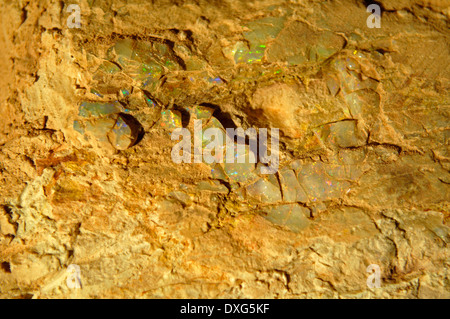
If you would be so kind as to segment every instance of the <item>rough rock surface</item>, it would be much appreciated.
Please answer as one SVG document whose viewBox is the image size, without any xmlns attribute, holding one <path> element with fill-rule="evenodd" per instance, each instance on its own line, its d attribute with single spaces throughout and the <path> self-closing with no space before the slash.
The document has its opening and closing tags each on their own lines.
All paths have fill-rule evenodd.
<svg viewBox="0 0 450 319">
<path fill-rule="evenodd" d="M 0 298 L 450 298 L 450 86 L 450 7 L 448 1 L 382 1 L 381 28 L 368 28 L 366 6 L 363 1 L 178 1 L 80 1 L 81 28 L 68 28 L 70 13 L 62 1 L 3 1 L 0 12 L 0 108 Z M 172 141 L 167 126 L 181 124 L 193 130 L 186 108 L 200 105 L 212 109 L 215 127 L 280 128 L 280 171 L 271 176 L 250 175 L 236 181 L 225 166 L 226 178 L 211 174 L 211 167 L 203 163 L 174 163 L 171 158 Z M 80 120 L 79 105 L 85 101 L 103 103 L 117 101 L 131 113 L 113 117 L 140 122 L 143 132 L 116 133 L 113 138 L 124 138 L 119 149 L 111 143 L 111 126 L 104 133 L 95 118 L 82 119 L 95 133 L 82 135 L 73 124 Z M 117 43 L 133 44 L 136 60 L 149 52 L 160 52 L 170 62 L 155 71 L 155 87 L 147 88 L 128 72 L 135 60 L 122 64 L 110 49 Z M 381 281 L 380 287 L 369 288 L 367 266 L 379 265 Z M 69 265 L 78 265 L 81 290 L 68 285 Z"/>
</svg>

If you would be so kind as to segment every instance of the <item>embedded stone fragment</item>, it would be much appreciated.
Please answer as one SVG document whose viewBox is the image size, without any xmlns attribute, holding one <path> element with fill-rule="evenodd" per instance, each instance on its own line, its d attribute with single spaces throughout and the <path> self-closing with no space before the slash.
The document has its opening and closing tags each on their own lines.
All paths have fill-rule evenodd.
<svg viewBox="0 0 450 319">
<path fill-rule="evenodd" d="M 362 128 L 358 128 L 358 124 L 357 121 L 350 120 L 352 121 L 342 121 L 325 125 L 321 128 L 320 133 L 321 139 L 325 142 L 331 145 L 340 147 L 344 148 L 351 147 L 356 147 L 361 146 L 366 144 L 367 139 L 368 135 Z"/>
<path fill-rule="evenodd" d="M 109 61 L 105 61 L 99 66 L 99 70 L 100 70 L 108 74 L 113 74 L 118 72 L 121 70 L 120 67 L 113 63 Z"/>
<path fill-rule="evenodd" d="M 234 160 L 235 161 L 231 162 L 226 159 L 226 154 L 224 157 L 224 170 L 227 175 L 231 181 L 242 183 L 249 183 L 259 177 L 255 172 L 256 163 L 256 159 L 254 153 L 250 149 L 248 145 L 244 145 L 244 151 L 241 155 L 238 151 L 237 145 L 234 144 Z"/>
<path fill-rule="evenodd" d="M 338 165 L 328 165 L 318 162 L 314 163 L 310 163 L 303 165 L 302 169 L 298 173 L 297 177 L 299 182 L 304 188 L 308 196 L 308 199 L 313 202 L 320 200 L 329 200 L 335 198 L 339 198 L 349 190 L 350 183 L 343 179 L 345 175 L 345 167 Z"/>
<path fill-rule="evenodd" d="M 206 120 L 206 121 L 210 119 L 211 118 L 214 111 L 214 109 L 210 107 L 202 106 L 196 106 L 192 107 L 186 107 L 186 109 L 189 113 L 194 114 L 197 119 Z"/>
<path fill-rule="evenodd" d="M 82 125 L 80 121 L 75 120 L 73 123 L 73 129 L 81 134 L 84 134 L 85 131 L 83 126 Z"/>
<path fill-rule="evenodd" d="M 219 182 L 220 181 L 200 181 L 197 186 L 198 189 L 202 191 L 206 190 L 207 191 L 217 192 L 222 193 L 229 193 L 229 191 L 227 187 Z"/>
<path fill-rule="evenodd" d="M 167 44 L 157 42 L 137 41 L 130 39 L 121 39 L 115 43 L 115 45 L 109 49 L 108 56 L 111 60 L 116 59 L 118 64 L 123 68 L 124 72 L 131 76 L 134 80 L 139 82 L 144 89 L 152 90 L 156 88 L 162 75 L 166 73 L 166 70 L 178 70 L 180 67 L 173 52 Z"/>
<path fill-rule="evenodd" d="M 234 54 L 234 60 L 236 64 L 240 63 L 244 63 L 251 64 L 257 62 L 261 62 L 264 55 L 266 45 L 262 44 L 257 45 L 250 48 L 243 42 L 237 42 L 231 52 Z"/>
<path fill-rule="evenodd" d="M 310 214 L 308 209 L 297 204 L 283 204 L 285 205 L 272 206 L 264 208 L 263 211 L 265 214 L 265 218 L 275 224 L 286 227 L 292 231 L 297 233 L 300 232 L 309 226 L 310 222 L 307 218 Z"/>
<path fill-rule="evenodd" d="M 124 119 L 119 115 L 116 122 L 112 129 L 109 133 L 110 138 L 109 139 L 111 143 L 116 149 L 120 150 L 124 150 L 128 148 L 133 145 L 137 138 L 137 130 L 133 130 L 131 126 L 126 123 Z"/>
<path fill-rule="evenodd" d="M 248 196 L 259 201 L 263 203 L 274 203 L 282 200 L 281 192 L 278 184 L 271 183 L 267 178 L 261 178 L 246 188 Z"/>
<path fill-rule="evenodd" d="M 117 120 L 113 117 L 111 116 L 103 118 L 95 119 L 91 121 L 87 121 L 85 124 L 85 131 L 86 133 L 94 136 L 98 141 L 103 142 L 108 142 L 108 138 L 107 136 L 108 134 L 114 126 L 116 121 Z"/>
<path fill-rule="evenodd" d="M 160 123 L 161 127 L 171 130 L 182 127 L 182 124 L 181 115 L 179 111 L 171 110 L 166 110 L 161 112 L 161 118 Z"/>
<path fill-rule="evenodd" d="M 276 37 L 282 29 L 286 18 L 284 17 L 267 17 L 249 22 L 246 27 L 251 30 L 243 34 L 249 45 L 241 41 L 237 42 L 234 47 L 228 50 L 233 57 L 236 64 L 241 63 L 252 64 L 261 62 L 264 56 L 268 42 Z"/>
<path fill-rule="evenodd" d="M 362 148 L 356 149 L 340 149 L 336 156 L 336 160 L 330 162 L 336 164 L 336 167 L 344 166 L 344 173 L 339 177 L 349 180 L 354 181 L 360 178 L 364 172 L 370 169 L 370 165 L 365 162 L 367 155 L 366 151 Z M 334 164 L 328 164 L 331 166 Z"/>
<path fill-rule="evenodd" d="M 339 91 L 340 88 L 339 81 L 335 76 L 331 75 L 327 75 L 326 79 L 326 83 L 330 93 L 332 96 L 336 96 Z"/>
<path fill-rule="evenodd" d="M 81 102 L 79 109 L 79 116 L 86 118 L 93 117 L 98 117 L 105 116 L 118 113 L 124 110 L 118 103 L 109 103 L 87 102 Z"/>
<path fill-rule="evenodd" d="M 366 89 L 362 89 L 345 95 L 345 99 L 349 108 L 350 113 L 352 118 L 357 119 L 364 119 L 372 122 L 375 117 L 380 111 L 379 107 L 380 103 L 380 97 L 378 93 L 372 90 Z"/>
<path fill-rule="evenodd" d="M 129 111 L 116 102 L 113 103 L 81 102 L 79 109 L 80 120 L 75 120 L 72 127 L 81 134 L 93 135 L 99 142 L 105 143 L 109 142 L 115 148 L 119 150 L 124 150 L 132 146 L 135 142 L 138 136 L 142 131 L 142 127 L 139 122 L 130 115 L 121 112 Z"/>
<path fill-rule="evenodd" d="M 214 117 L 210 116 L 208 111 L 204 112 L 204 114 L 201 110 L 200 116 L 204 116 L 206 118 L 210 117 L 209 120 L 203 120 L 201 124 L 205 124 L 201 127 L 203 128 L 202 133 L 202 146 L 204 147 L 208 145 L 208 144 L 212 141 L 205 136 L 205 131 L 208 129 L 213 128 L 211 129 L 216 129 L 220 132 L 219 135 L 221 134 L 221 139 L 219 142 L 221 146 L 222 144 L 222 149 L 224 149 L 226 142 L 226 134 L 225 129 L 221 123 Z"/>
<path fill-rule="evenodd" d="M 343 48 L 345 41 L 341 36 L 329 31 L 320 31 L 312 30 L 309 26 L 302 22 L 294 21 L 284 28 L 280 33 L 276 39 L 270 46 L 267 51 L 267 60 L 270 62 L 287 62 L 291 65 L 296 65 L 308 62 L 321 62 L 328 58 Z M 300 43 L 303 45 L 298 45 Z"/>
<path fill-rule="evenodd" d="M 217 164 L 214 164 L 212 169 L 211 170 L 211 176 L 213 179 L 224 180 L 224 181 L 228 180 L 228 178 L 226 174 L 222 165 L 224 164 L 215 163 Z"/>
<path fill-rule="evenodd" d="M 283 200 L 287 202 L 307 202 L 308 198 L 304 190 L 299 183 L 297 179 L 296 175 L 294 171 L 289 169 L 282 169 L 279 174 L 283 195 Z"/>
</svg>

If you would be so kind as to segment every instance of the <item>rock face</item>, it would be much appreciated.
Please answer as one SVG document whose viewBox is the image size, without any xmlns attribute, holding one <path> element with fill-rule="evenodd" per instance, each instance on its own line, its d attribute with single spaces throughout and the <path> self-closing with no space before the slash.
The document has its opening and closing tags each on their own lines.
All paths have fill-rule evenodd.
<svg viewBox="0 0 450 319">
<path fill-rule="evenodd" d="M 126 5 L 119 1 L 84 1 L 79 5 L 81 28 L 69 27 L 77 11 L 68 12 L 63 2 L 51 0 L 26 4 L 10 3 L 1 4 L 0 67 L 2 121 L 0 125 L 0 298 L 450 298 L 450 171 L 449 8 L 438 1 L 382 1 L 381 28 L 369 28 L 366 23 L 369 14 L 361 2 L 351 1 L 300 4 L 271 1 L 227 1 L 222 4 L 136 1 Z M 187 135 L 188 161 L 174 162 L 173 155 L 177 131 Z M 242 150 L 236 163 L 211 163 L 197 156 L 211 150 L 213 159 L 226 159 L 227 151 Z M 253 130 L 258 137 L 237 138 L 227 145 L 227 128 Z M 278 172 L 261 173 L 269 164 L 260 153 L 266 148 L 276 161 Z M 205 135 L 212 128 L 220 145 L 213 149 Z M 269 143 L 258 145 L 266 128 Z M 204 133 L 197 141 L 195 131 Z"/>
</svg>

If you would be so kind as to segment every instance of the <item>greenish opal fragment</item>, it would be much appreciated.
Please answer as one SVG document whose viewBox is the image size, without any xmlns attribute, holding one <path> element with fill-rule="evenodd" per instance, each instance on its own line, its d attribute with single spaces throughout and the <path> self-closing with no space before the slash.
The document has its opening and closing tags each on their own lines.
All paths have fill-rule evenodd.
<svg viewBox="0 0 450 319">
<path fill-rule="evenodd" d="M 79 109 L 79 113 L 78 115 L 85 118 L 92 117 L 100 117 L 118 113 L 122 111 L 122 107 L 117 103 L 108 103 L 86 102 L 82 102 L 80 105 Z"/>
<path fill-rule="evenodd" d="M 284 226 L 294 232 L 299 232 L 303 230 L 309 226 L 310 222 L 307 218 L 310 214 L 308 209 L 297 204 L 282 204 L 284 205 L 273 206 L 267 207 L 262 210 L 265 214 L 265 218 L 271 222 L 277 225 Z"/>
<path fill-rule="evenodd" d="M 268 180 L 264 178 L 261 178 L 252 184 L 247 187 L 247 194 L 252 198 L 264 203 L 274 203 L 282 200 L 281 192 L 278 183 L 276 184 L 272 183 Z"/>
<path fill-rule="evenodd" d="M 299 183 L 296 176 L 295 171 L 288 169 L 281 170 L 279 175 L 282 189 L 283 193 L 283 200 L 287 202 L 307 202 L 308 198 L 303 188 Z"/>
<path fill-rule="evenodd" d="M 113 63 L 109 61 L 105 61 L 99 66 L 99 70 L 100 70 L 108 74 L 112 74 L 116 73 L 120 71 L 120 67 Z"/>
<path fill-rule="evenodd" d="M 258 176 L 255 171 L 256 164 L 256 159 L 254 153 L 250 151 L 249 145 L 244 145 L 244 152 L 241 154 L 238 150 L 238 148 L 236 144 L 233 145 L 234 155 L 234 160 L 231 162 L 226 160 L 226 155 L 224 156 L 225 160 L 224 166 L 224 170 L 227 175 L 231 181 L 243 183 L 248 183 L 258 178 Z"/>
<path fill-rule="evenodd" d="M 367 133 L 358 127 L 357 121 L 353 120 L 348 120 L 329 124 L 323 126 L 318 130 L 322 140 L 329 145 L 344 148 L 361 146 L 366 144 L 367 137 Z"/>
<path fill-rule="evenodd" d="M 73 124 L 73 129 L 81 134 L 84 134 L 84 129 L 81 124 L 80 121 L 74 121 Z"/>
<path fill-rule="evenodd" d="M 172 51 L 167 44 L 163 43 L 155 42 L 137 41 L 129 39 L 123 39 L 116 42 L 115 45 L 108 50 L 108 58 L 112 60 L 115 59 L 119 65 L 123 68 L 124 72 L 128 74 L 144 88 L 148 90 L 154 90 L 158 85 L 162 75 L 171 70 L 179 70 L 180 67 Z"/>
</svg>

